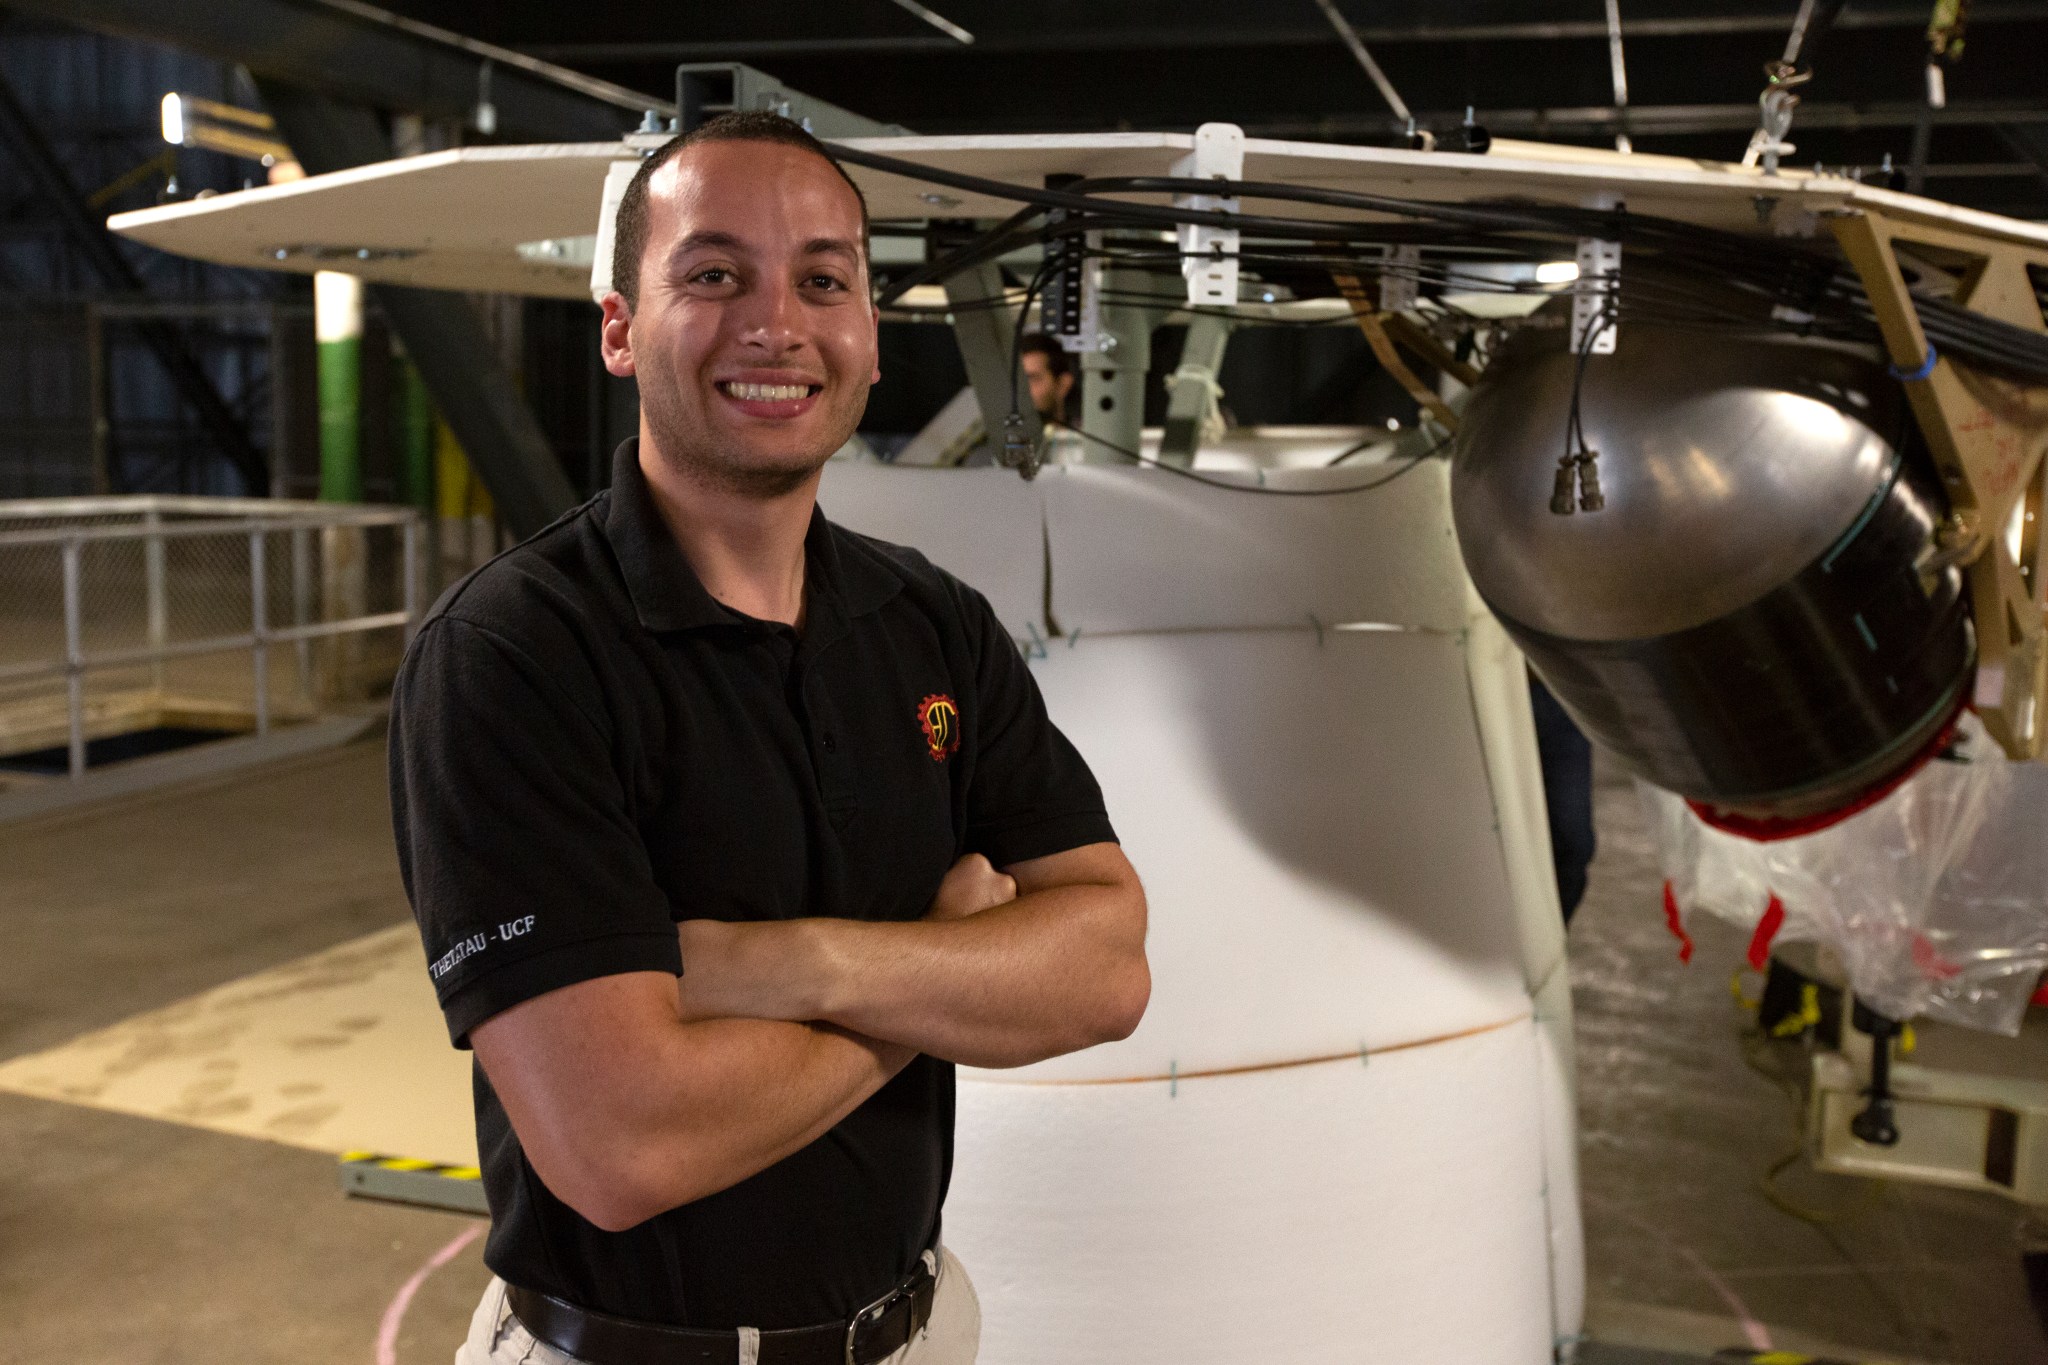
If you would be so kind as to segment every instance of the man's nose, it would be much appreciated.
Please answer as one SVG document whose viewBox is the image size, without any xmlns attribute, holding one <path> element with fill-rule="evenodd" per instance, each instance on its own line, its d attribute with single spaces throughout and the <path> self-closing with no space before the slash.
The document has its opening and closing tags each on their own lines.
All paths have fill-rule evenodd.
<svg viewBox="0 0 2048 1365">
<path fill-rule="evenodd" d="M 802 344 L 802 300 L 794 283 L 786 280 L 771 279 L 748 293 L 740 322 L 742 343 L 779 354 L 795 349 Z"/>
</svg>

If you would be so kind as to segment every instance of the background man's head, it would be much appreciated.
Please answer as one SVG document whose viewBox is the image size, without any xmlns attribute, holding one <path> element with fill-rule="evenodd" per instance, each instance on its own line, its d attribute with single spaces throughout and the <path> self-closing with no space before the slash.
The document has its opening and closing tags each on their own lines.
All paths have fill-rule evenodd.
<svg viewBox="0 0 2048 1365">
<path fill-rule="evenodd" d="M 1020 347 L 1020 361 L 1033 405 L 1043 419 L 1066 422 L 1069 399 L 1075 383 L 1070 356 L 1058 343 L 1044 334 L 1033 333 L 1025 337 Z"/>
<path fill-rule="evenodd" d="M 719 117 L 647 156 L 623 196 L 616 219 L 613 290 L 604 300 L 603 351 L 608 369 L 640 382 L 643 467 L 655 462 L 696 482 L 752 496 L 778 496 L 803 486 L 857 428 L 876 371 L 878 316 L 868 291 L 866 206 L 860 192 L 821 144 L 793 123 L 770 114 L 750 113 Z"/>
</svg>

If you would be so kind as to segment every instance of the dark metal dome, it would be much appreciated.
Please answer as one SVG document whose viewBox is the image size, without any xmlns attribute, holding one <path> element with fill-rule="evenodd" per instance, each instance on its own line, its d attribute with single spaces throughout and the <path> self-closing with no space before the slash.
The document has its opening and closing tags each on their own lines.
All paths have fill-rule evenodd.
<svg viewBox="0 0 2048 1365">
<path fill-rule="evenodd" d="M 1798 817 L 1846 803 L 1911 761 L 1956 713 L 1973 661 L 1961 571 L 1929 564 L 1944 502 L 1899 389 L 1871 355 L 1776 329 L 1624 322 L 1613 355 L 1572 355 L 1562 317 L 1517 334 L 1487 369 L 1465 412 L 1453 469 L 1454 515 L 1465 561 L 1477 588 L 1578 723 L 1642 777 L 1685 796 L 1754 815 Z M 1552 511 L 1576 378 L 1584 446 L 1596 453 L 1601 510 Z"/>
</svg>

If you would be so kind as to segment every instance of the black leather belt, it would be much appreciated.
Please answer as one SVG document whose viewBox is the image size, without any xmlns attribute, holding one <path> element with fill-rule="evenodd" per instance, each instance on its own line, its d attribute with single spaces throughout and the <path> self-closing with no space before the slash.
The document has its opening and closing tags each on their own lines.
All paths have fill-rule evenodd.
<svg viewBox="0 0 2048 1365">
<path fill-rule="evenodd" d="M 591 1310 L 519 1286 L 507 1285 L 507 1300 L 515 1317 L 538 1340 L 591 1365 L 739 1365 L 739 1332 L 684 1329 L 637 1321 Z M 758 1365 L 874 1365 L 907 1344 L 930 1320 L 936 1285 L 934 1272 L 921 1259 L 912 1274 L 895 1289 L 847 1321 L 760 1332 Z"/>
</svg>

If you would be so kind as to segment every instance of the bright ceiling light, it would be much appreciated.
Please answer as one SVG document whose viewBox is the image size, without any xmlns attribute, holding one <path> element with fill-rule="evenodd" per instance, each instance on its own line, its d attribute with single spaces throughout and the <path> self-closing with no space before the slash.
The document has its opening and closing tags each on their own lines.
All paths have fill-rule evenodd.
<svg viewBox="0 0 2048 1365">
<path fill-rule="evenodd" d="M 1539 263 L 1536 268 L 1535 278 L 1538 283 L 1547 284 L 1558 284 L 1576 281 L 1579 277 L 1579 265 L 1574 261 L 1567 260 Z"/>
<path fill-rule="evenodd" d="M 162 137 L 170 145 L 208 150 L 270 166 L 292 160 L 290 149 L 278 138 L 271 115 L 184 92 L 171 92 L 163 96 L 160 107 Z"/>
<path fill-rule="evenodd" d="M 176 146 L 185 146 L 187 134 L 183 97 L 179 93 L 173 92 L 163 96 L 161 103 L 161 126 L 163 141 Z"/>
</svg>

